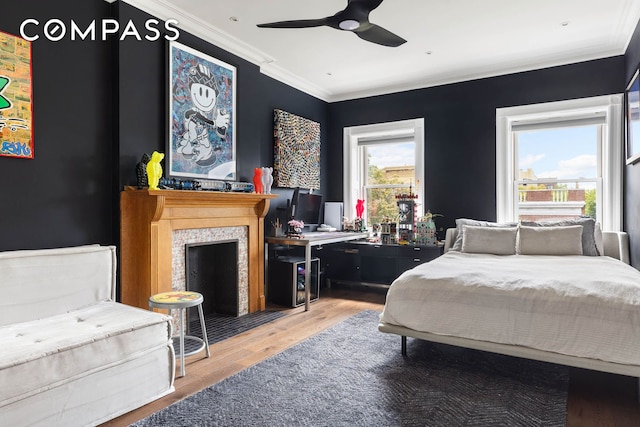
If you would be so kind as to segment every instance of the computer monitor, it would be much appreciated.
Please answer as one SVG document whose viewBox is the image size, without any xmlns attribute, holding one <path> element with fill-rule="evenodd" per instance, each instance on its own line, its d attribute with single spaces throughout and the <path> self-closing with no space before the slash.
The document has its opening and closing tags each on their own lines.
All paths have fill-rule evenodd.
<svg viewBox="0 0 640 427">
<path fill-rule="evenodd" d="M 320 214 L 322 207 L 322 195 L 318 194 L 303 193 L 299 193 L 298 196 L 294 218 L 304 222 L 305 226 L 315 226 L 319 225 L 320 218 Z"/>
</svg>

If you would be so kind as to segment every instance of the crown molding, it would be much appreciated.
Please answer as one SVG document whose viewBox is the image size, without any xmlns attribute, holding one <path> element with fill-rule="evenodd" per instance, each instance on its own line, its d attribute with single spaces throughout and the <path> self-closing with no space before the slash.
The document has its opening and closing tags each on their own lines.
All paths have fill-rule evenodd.
<svg viewBox="0 0 640 427">
<path fill-rule="evenodd" d="M 617 36 L 612 36 L 607 45 L 596 51 L 579 51 L 570 56 L 557 57 L 538 62 L 530 60 L 526 62 L 511 62 L 507 60 L 469 73 L 467 69 L 428 78 L 377 86 L 349 91 L 332 92 L 294 74 L 279 65 L 273 57 L 192 15 L 188 14 L 164 0 L 119 0 L 163 20 L 172 19 L 177 20 L 179 29 L 190 33 L 214 45 L 258 66 L 261 73 L 294 88 L 326 102 L 337 102 L 419 89 L 515 73 L 541 69 L 614 56 L 624 54 L 632 37 L 635 26 L 640 18 L 640 11 L 633 13 L 632 3 L 638 0 L 627 0 L 624 14 L 619 23 Z M 619 46 L 612 50 L 610 46 Z M 115 0 L 104 0 L 111 3 Z M 628 38 L 625 34 L 631 34 Z"/>
<path fill-rule="evenodd" d="M 259 66 L 260 72 L 319 99 L 327 101 L 330 95 L 327 91 L 287 71 L 275 63 L 275 59 L 258 49 L 244 42 L 192 15 L 186 13 L 182 10 L 162 0 L 119 0 L 163 20 L 173 19 L 178 21 L 177 27 L 194 35 L 245 60 Z"/>
<path fill-rule="evenodd" d="M 497 64 L 498 66 L 479 69 L 472 73 L 461 72 L 455 73 L 448 73 L 444 76 L 434 76 L 428 79 L 407 81 L 396 84 L 382 85 L 377 87 L 334 94 L 328 97 L 327 102 L 337 102 L 391 94 L 396 93 L 470 81 L 544 69 L 611 57 L 624 54 L 624 52 L 607 50 L 598 53 L 575 55 L 568 57 L 556 58 L 543 62 L 532 62 L 515 65 L 507 63 Z"/>
<path fill-rule="evenodd" d="M 616 45 L 622 45 L 623 53 L 627 50 L 633 36 L 635 29 L 639 22 L 640 18 L 640 10 L 634 8 L 632 5 L 635 0 L 628 0 L 625 5 L 623 13 L 619 23 L 616 27 L 618 30 L 617 36 L 612 42 Z"/>
</svg>

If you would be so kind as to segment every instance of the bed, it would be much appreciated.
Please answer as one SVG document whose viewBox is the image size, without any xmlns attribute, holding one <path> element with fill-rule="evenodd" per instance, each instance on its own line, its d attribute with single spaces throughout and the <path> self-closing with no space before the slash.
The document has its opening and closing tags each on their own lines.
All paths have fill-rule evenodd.
<svg viewBox="0 0 640 427">
<path fill-rule="evenodd" d="M 628 238 L 624 232 L 602 232 L 600 237 L 596 228 L 569 226 L 531 227 L 514 224 L 498 225 L 508 231 L 489 230 L 493 222 L 475 227 L 458 224 L 458 228 L 447 230 L 444 255 L 403 273 L 390 286 L 378 328 L 382 332 L 400 335 L 404 355 L 408 337 L 600 371 L 640 377 L 640 272 L 629 265 Z M 576 249 L 583 242 L 585 236 L 595 239 L 594 256 L 586 256 L 584 248 Z M 530 245 L 529 234 L 539 233 L 537 244 L 546 243 L 546 250 Z M 469 240 L 466 250 L 460 250 L 461 235 Z M 498 239 L 490 237 L 502 233 Z"/>
</svg>

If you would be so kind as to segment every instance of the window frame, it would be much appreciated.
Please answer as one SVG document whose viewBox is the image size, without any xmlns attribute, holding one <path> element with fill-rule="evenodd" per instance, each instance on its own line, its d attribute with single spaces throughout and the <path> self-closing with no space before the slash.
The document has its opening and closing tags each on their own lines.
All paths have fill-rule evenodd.
<svg viewBox="0 0 640 427">
<path fill-rule="evenodd" d="M 367 175 L 367 159 L 361 159 L 360 155 L 363 144 L 406 142 L 406 138 L 412 137 L 415 144 L 415 180 L 413 188 L 413 192 L 417 195 L 418 215 L 422 216 L 424 197 L 424 118 L 406 120 L 343 128 L 343 193 L 344 215 L 349 218 L 356 218 L 355 206 L 358 198 L 363 199 Z"/>
<path fill-rule="evenodd" d="M 517 160 L 517 148 L 515 142 L 513 128 L 515 124 L 529 121 L 543 124 L 547 122 L 551 124 L 555 121 L 583 117 L 590 114 L 604 114 L 605 130 L 601 136 L 601 150 L 599 154 L 600 174 L 601 178 L 598 186 L 597 219 L 604 231 L 622 231 L 622 226 L 623 146 L 623 94 L 610 95 L 496 109 L 496 216 L 498 222 L 506 222 L 517 221 L 517 193 L 518 187 Z"/>
</svg>

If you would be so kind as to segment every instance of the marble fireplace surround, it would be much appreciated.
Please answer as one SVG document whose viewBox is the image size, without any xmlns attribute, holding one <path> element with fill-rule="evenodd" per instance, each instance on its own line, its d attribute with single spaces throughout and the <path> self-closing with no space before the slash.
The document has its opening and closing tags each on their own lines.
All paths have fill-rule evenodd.
<svg viewBox="0 0 640 427">
<path fill-rule="evenodd" d="M 249 313 L 248 308 L 249 293 L 248 286 L 248 268 L 247 227 L 221 227 L 217 228 L 205 228 L 178 230 L 174 230 L 172 234 L 173 239 L 172 248 L 172 282 L 173 290 L 182 291 L 187 290 L 186 267 L 186 248 L 187 244 L 201 243 L 206 244 L 213 244 L 233 240 L 237 241 L 238 248 L 236 261 L 237 263 L 238 281 L 237 285 L 238 293 L 238 305 L 237 316 L 241 316 Z"/>
<path fill-rule="evenodd" d="M 156 293 L 179 289 L 180 283 L 173 283 L 181 274 L 174 275 L 174 268 L 184 268 L 184 264 L 174 260 L 174 240 L 214 241 L 233 235 L 246 236 L 246 283 L 245 290 L 246 300 L 246 308 L 243 313 L 265 310 L 264 279 L 264 217 L 268 211 L 270 199 L 278 195 L 245 193 L 174 190 L 143 190 L 127 187 L 121 194 L 120 212 L 121 216 L 121 227 L 120 264 L 121 290 L 120 299 L 123 303 L 148 309 L 148 297 Z"/>
</svg>

